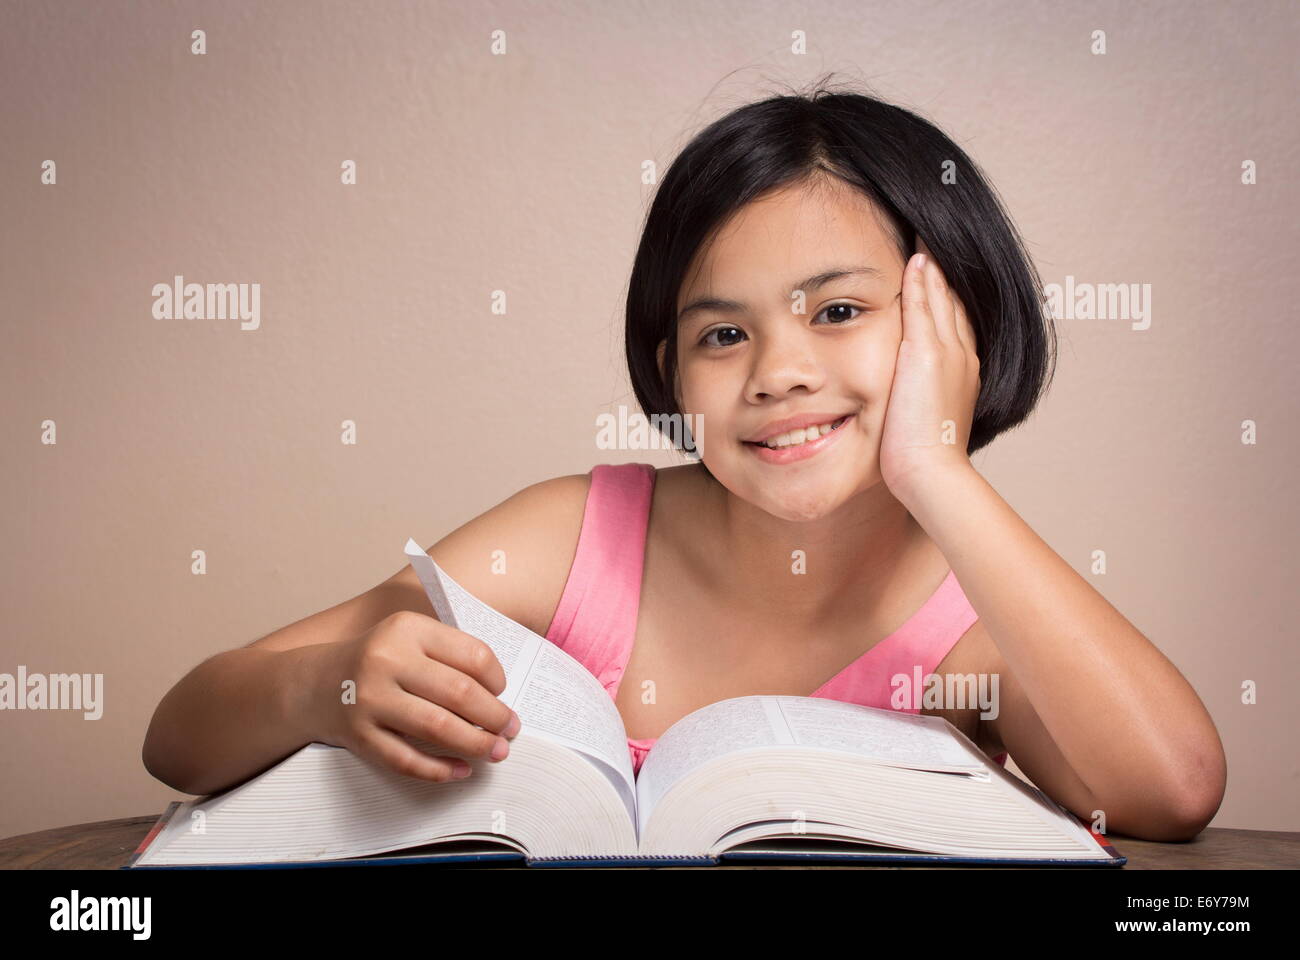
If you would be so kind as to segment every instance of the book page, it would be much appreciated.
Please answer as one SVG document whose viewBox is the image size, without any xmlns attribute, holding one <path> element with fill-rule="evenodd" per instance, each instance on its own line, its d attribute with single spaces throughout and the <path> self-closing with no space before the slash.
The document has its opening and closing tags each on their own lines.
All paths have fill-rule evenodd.
<svg viewBox="0 0 1300 960">
<path fill-rule="evenodd" d="M 826 698 L 780 696 L 769 698 L 774 723 L 785 726 L 793 743 L 854 753 L 887 764 L 944 771 L 982 769 L 985 765 L 965 749 L 954 737 L 941 718 L 871 707 Z"/>
<path fill-rule="evenodd" d="M 770 718 L 762 695 L 723 700 L 691 712 L 679 720 L 659 737 L 644 760 L 636 781 L 638 820 L 638 836 L 642 835 L 654 806 L 670 787 L 682 777 L 709 761 L 726 754 L 755 747 L 773 746 L 792 742 L 781 736 Z"/>
<path fill-rule="evenodd" d="M 642 834 L 656 804 L 676 782 L 706 763 L 724 755 L 751 748 L 800 746 L 838 750 L 863 756 L 884 764 L 940 770 L 984 770 L 984 765 L 959 744 L 940 719 L 821 698 L 759 695 L 723 700 L 687 714 L 659 738 L 646 757 L 637 780 L 638 835 Z"/>
<path fill-rule="evenodd" d="M 613 700 L 589 670 L 559 647 L 474 597 L 443 571 L 413 538 L 407 541 L 405 552 L 419 578 L 440 621 L 484 641 L 494 652 L 506 673 L 507 685 L 499 699 L 518 713 L 524 732 L 573 749 L 592 761 L 611 782 L 622 797 L 634 824 L 636 819 L 635 782 L 623 724 Z"/>
</svg>

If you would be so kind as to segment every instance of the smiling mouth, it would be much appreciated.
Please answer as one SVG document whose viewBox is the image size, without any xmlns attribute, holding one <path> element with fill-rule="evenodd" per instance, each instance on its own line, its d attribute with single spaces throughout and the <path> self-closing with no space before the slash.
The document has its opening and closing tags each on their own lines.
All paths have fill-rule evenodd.
<svg viewBox="0 0 1300 960">
<path fill-rule="evenodd" d="M 845 415 L 831 423 L 828 429 L 811 431 L 807 429 L 803 431 L 803 439 L 778 445 L 773 445 L 767 442 L 741 441 L 747 444 L 773 450 L 787 449 L 798 447 L 821 438 L 838 429 L 849 419 L 851 415 Z"/>
</svg>

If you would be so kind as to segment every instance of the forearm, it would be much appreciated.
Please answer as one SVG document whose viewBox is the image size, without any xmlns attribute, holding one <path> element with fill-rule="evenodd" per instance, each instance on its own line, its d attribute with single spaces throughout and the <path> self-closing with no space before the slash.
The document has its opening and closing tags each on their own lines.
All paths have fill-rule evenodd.
<svg viewBox="0 0 1300 960">
<path fill-rule="evenodd" d="M 152 718 L 142 752 L 143 761 L 150 774 L 181 792 L 205 795 L 238 783 L 275 763 L 316 738 L 308 691 L 313 667 L 329 643 L 278 651 L 247 647 L 223 652 L 200 664 L 176 684 L 161 701 Z"/>
<path fill-rule="evenodd" d="M 1212 795 L 1222 767 L 1222 748 L 1213 722 L 1194 690 L 1166 657 L 1028 526 L 974 468 L 945 475 L 908 498 L 908 508 L 940 548 L 1007 665 L 1063 757 L 1104 808 L 1151 809 L 1152 802 L 1195 819 L 1197 810 L 1217 804 Z"/>
</svg>

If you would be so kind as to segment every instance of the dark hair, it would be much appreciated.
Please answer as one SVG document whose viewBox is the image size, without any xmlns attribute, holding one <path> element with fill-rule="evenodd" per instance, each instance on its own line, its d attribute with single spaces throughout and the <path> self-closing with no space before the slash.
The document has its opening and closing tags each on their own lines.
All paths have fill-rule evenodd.
<svg viewBox="0 0 1300 960">
<path fill-rule="evenodd" d="M 633 389 L 645 416 L 676 414 L 676 309 L 682 283 L 696 253 L 736 210 L 771 190 L 832 175 L 859 189 L 881 209 L 905 262 L 913 254 L 917 231 L 942 266 L 949 285 L 962 300 L 976 335 L 981 381 L 967 451 L 973 453 L 1026 419 L 1053 377 L 1056 353 L 1055 330 L 1044 302 L 1040 278 L 999 198 L 975 163 L 937 127 L 910 111 L 861 93 L 831 91 L 822 82 L 809 93 L 777 96 L 740 107 L 705 127 L 677 156 L 659 184 L 645 223 L 630 278 L 626 308 L 625 348 Z M 665 339 L 664 376 L 660 373 L 655 350 Z"/>
</svg>

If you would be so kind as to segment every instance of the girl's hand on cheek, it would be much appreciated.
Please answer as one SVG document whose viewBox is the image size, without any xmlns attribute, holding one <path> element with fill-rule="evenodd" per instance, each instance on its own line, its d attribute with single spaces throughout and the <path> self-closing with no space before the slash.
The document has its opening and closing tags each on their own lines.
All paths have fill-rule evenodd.
<svg viewBox="0 0 1300 960">
<path fill-rule="evenodd" d="M 925 483 L 935 481 L 954 470 L 973 469 L 966 452 L 975 404 L 981 386 L 975 334 L 959 298 L 950 289 L 922 240 L 918 240 L 918 255 L 911 258 L 904 271 L 902 295 L 903 331 L 881 437 L 880 468 L 882 478 L 896 498 L 905 503 Z M 924 257 L 924 269 L 918 262 Z"/>
</svg>

